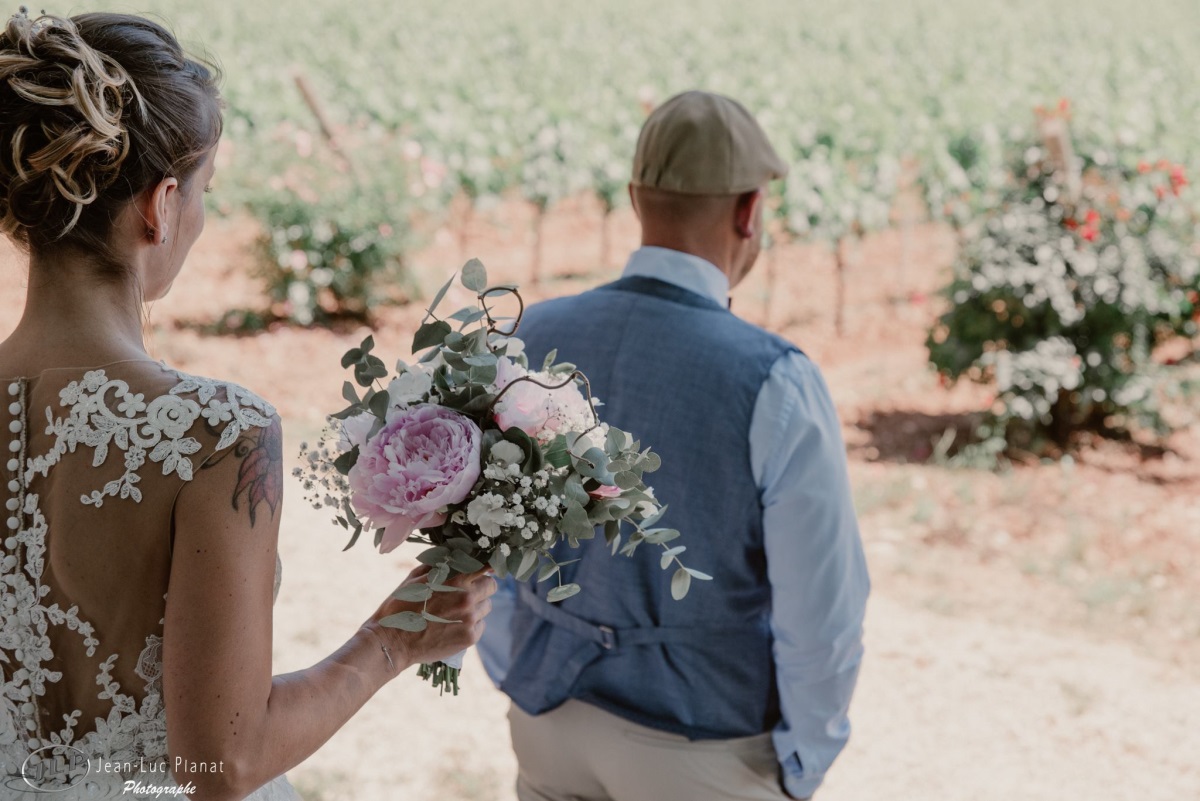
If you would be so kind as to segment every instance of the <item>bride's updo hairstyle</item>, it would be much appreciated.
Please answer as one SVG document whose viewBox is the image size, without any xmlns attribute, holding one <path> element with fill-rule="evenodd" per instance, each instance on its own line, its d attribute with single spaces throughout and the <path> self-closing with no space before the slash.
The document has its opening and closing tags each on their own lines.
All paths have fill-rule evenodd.
<svg viewBox="0 0 1200 801">
<path fill-rule="evenodd" d="M 0 33 L 0 231 L 39 256 L 63 248 L 91 253 L 109 274 L 123 273 L 110 244 L 113 227 L 126 203 L 170 176 L 177 179 L 184 193 L 204 154 L 216 144 L 223 128 L 216 69 L 188 57 L 171 32 L 153 21 L 130 15 L 91 12 L 70 18 L 47 16 L 31 19 L 23 7 Z"/>
</svg>

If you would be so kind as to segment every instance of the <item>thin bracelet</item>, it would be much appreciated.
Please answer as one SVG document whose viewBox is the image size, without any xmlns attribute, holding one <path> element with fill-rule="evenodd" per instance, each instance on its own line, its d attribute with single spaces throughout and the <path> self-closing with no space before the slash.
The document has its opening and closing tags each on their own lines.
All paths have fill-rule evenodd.
<svg viewBox="0 0 1200 801">
<path fill-rule="evenodd" d="M 395 665 L 390 653 L 390 649 L 384 641 L 381 634 L 378 630 L 371 628 L 372 632 L 376 637 L 381 649 L 385 656 L 393 674 L 397 673 Z"/>
</svg>

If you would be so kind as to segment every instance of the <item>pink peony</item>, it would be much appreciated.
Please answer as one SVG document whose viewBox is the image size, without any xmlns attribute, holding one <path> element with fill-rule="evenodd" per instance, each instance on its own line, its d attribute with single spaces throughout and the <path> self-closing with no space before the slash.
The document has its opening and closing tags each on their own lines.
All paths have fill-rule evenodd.
<svg viewBox="0 0 1200 801">
<path fill-rule="evenodd" d="M 446 506 L 464 501 L 480 477 L 481 431 L 472 420 L 456 412 L 433 405 L 416 405 L 399 411 L 362 449 L 358 460 L 348 475 L 355 512 L 376 528 L 387 528 L 379 549 L 385 553 L 402 543 L 415 529 L 438 526 L 446 521 Z"/>
<path fill-rule="evenodd" d="M 592 413 L 577 383 L 573 381 L 556 389 L 549 389 L 524 380 L 506 392 L 495 409 L 495 420 L 502 430 L 514 427 L 545 443 L 561 433 L 586 430 L 594 424 Z M 496 386 L 498 392 L 503 390 L 518 379 L 527 376 L 543 384 L 554 386 L 564 382 L 562 377 L 530 372 L 508 359 L 499 359 Z"/>
</svg>

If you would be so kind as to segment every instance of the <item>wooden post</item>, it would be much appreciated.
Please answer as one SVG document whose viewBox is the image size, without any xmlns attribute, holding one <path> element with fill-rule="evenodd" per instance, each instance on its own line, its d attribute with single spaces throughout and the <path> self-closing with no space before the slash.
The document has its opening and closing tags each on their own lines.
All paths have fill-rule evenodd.
<svg viewBox="0 0 1200 801">
<path fill-rule="evenodd" d="M 297 68 L 294 72 L 294 80 L 299 91 L 306 104 L 316 120 L 321 133 L 327 144 L 344 165 L 353 175 L 356 181 L 361 182 L 362 177 L 355 162 L 342 147 L 331 122 L 315 90 L 305 74 Z"/>
<path fill-rule="evenodd" d="M 1061 177 L 1063 186 L 1067 194 L 1066 201 L 1072 205 L 1078 203 L 1082 194 L 1082 179 L 1079 165 L 1075 157 L 1067 118 L 1060 114 L 1039 114 L 1038 123 L 1039 132 L 1043 140 L 1049 161 Z"/>
<path fill-rule="evenodd" d="M 835 333 L 840 338 L 844 336 L 845 330 L 844 318 L 846 279 L 846 257 L 845 253 L 847 237 L 841 237 L 834 246 L 835 256 Z"/>
<path fill-rule="evenodd" d="M 536 202 L 535 207 L 536 212 L 533 225 L 534 237 L 531 270 L 530 284 L 535 286 L 540 283 L 542 275 L 542 252 L 544 220 L 546 213 L 545 205 Z"/>
<path fill-rule="evenodd" d="M 471 256 L 468 251 L 470 236 L 470 226 L 474 218 L 475 202 L 474 198 L 467 194 L 466 199 L 467 205 L 460 226 L 458 240 L 459 238 L 460 263 L 464 265 Z"/>
<path fill-rule="evenodd" d="M 611 241 L 611 232 L 610 228 L 613 209 L 606 204 L 604 208 L 601 224 L 600 259 L 600 271 L 602 275 L 607 271 L 610 257 Z"/>
</svg>

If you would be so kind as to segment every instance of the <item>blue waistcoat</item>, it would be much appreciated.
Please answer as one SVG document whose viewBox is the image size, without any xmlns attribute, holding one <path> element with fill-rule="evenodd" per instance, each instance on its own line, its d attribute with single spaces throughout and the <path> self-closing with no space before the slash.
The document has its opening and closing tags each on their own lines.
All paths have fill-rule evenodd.
<svg viewBox="0 0 1200 801">
<path fill-rule="evenodd" d="M 605 422 L 627 431 L 662 457 L 662 469 L 645 477 L 660 501 L 671 507 L 659 525 L 680 530 L 686 565 L 714 576 L 712 582 L 694 582 L 685 600 L 674 601 L 669 590 L 671 572 L 660 569 L 661 546 L 641 544 L 634 557 L 612 556 L 602 536 L 585 542 L 578 553 L 559 545 L 558 559 L 583 558 L 563 569 L 563 582 L 580 582 L 583 592 L 556 605 L 542 599 L 557 580 L 522 585 L 514 617 L 512 663 L 502 688 L 525 712 L 539 715 L 574 697 L 639 724 L 699 739 L 742 737 L 771 731 L 780 719 L 769 619 L 771 598 L 764 552 L 760 495 L 752 474 L 748 437 L 756 398 L 774 363 L 795 346 L 742 320 L 711 299 L 653 278 L 629 277 L 588 292 L 535 305 L 528 310 L 520 328 L 533 368 L 539 369 L 546 353 L 557 347 L 559 361 L 573 362 L 588 376 Z"/>
</svg>

